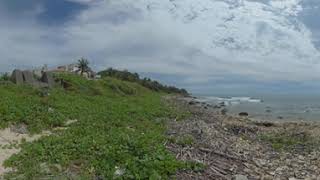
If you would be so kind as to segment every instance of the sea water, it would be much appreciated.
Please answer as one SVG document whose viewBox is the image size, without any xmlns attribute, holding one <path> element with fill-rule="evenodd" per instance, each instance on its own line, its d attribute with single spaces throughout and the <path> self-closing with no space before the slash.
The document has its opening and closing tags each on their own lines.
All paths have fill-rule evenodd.
<svg viewBox="0 0 320 180">
<path fill-rule="evenodd" d="M 199 100 L 215 105 L 220 104 L 224 104 L 226 108 L 231 115 L 237 115 L 241 112 L 247 112 L 251 118 L 258 120 L 285 121 L 320 121 L 320 96 L 310 95 L 262 95 L 246 96 L 224 95 L 198 95 Z"/>
</svg>

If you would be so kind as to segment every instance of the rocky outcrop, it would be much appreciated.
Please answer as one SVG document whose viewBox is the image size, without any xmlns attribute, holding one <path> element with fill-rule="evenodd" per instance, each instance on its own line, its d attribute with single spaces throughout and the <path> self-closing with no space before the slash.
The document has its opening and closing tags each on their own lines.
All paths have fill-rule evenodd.
<svg viewBox="0 0 320 180">
<path fill-rule="evenodd" d="M 42 76 L 41 80 L 43 83 L 47 83 L 50 88 L 54 86 L 55 85 L 55 81 L 53 77 L 53 74 L 50 72 L 44 72 Z"/>
<path fill-rule="evenodd" d="M 22 71 L 18 69 L 17 69 L 12 72 L 11 79 L 12 82 L 18 85 L 25 84 L 31 85 L 36 87 L 45 88 L 49 87 L 50 88 L 54 87 L 55 83 L 55 80 L 52 73 L 50 72 L 43 72 L 42 77 L 38 81 L 35 77 L 34 73 L 30 71 Z"/>
<path fill-rule="evenodd" d="M 34 74 L 30 71 L 24 71 L 22 72 L 23 76 L 24 83 L 31 85 L 35 85 L 34 84 L 36 81 L 34 77 Z"/>
<path fill-rule="evenodd" d="M 17 69 L 15 69 L 12 73 L 11 77 L 11 81 L 16 84 L 23 84 L 24 82 L 23 74 L 22 71 L 21 71 Z"/>
</svg>

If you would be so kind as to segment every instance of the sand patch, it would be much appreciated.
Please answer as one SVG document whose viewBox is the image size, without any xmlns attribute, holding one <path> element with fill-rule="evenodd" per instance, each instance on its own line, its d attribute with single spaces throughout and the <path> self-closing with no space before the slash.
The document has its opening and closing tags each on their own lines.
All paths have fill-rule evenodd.
<svg viewBox="0 0 320 180">
<path fill-rule="evenodd" d="M 3 162 L 14 154 L 18 153 L 20 150 L 19 146 L 18 146 L 21 142 L 23 140 L 27 141 L 25 142 L 30 142 L 38 139 L 43 136 L 48 135 L 50 135 L 50 132 L 45 132 L 31 136 L 28 134 L 24 134 L 18 133 L 13 131 L 12 128 L 8 128 L 0 130 L 0 176 L 12 169 L 3 167 Z"/>
</svg>

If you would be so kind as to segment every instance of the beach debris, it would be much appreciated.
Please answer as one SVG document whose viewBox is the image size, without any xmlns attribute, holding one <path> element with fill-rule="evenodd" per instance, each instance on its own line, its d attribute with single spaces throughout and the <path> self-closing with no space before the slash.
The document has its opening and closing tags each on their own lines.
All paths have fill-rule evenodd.
<svg viewBox="0 0 320 180">
<path fill-rule="evenodd" d="M 308 147 L 310 134 L 318 140 L 320 136 L 320 124 L 300 123 L 255 122 L 245 118 L 235 117 L 226 115 L 222 117 L 220 110 L 212 108 L 209 110 L 188 105 L 189 101 L 180 100 L 179 98 L 173 98 L 172 103 L 180 108 L 184 108 L 191 113 L 191 116 L 182 121 L 168 120 L 168 132 L 175 132 L 166 134 L 172 139 L 176 139 L 182 137 L 190 136 L 194 137 L 194 141 L 187 146 L 180 145 L 174 141 L 170 141 L 166 143 L 167 148 L 180 160 L 199 163 L 203 164 L 205 168 L 200 171 L 180 171 L 176 174 L 176 178 L 181 180 L 204 179 L 265 179 L 265 180 L 294 178 L 299 179 L 319 179 L 320 169 L 320 149 L 315 143 Z M 276 150 L 277 147 L 294 143 L 291 150 Z M 263 135 L 271 141 L 262 140 Z"/>
<path fill-rule="evenodd" d="M 235 175 L 235 176 L 234 180 L 248 180 L 247 176 L 243 175 Z"/>
<path fill-rule="evenodd" d="M 259 126 L 270 127 L 275 126 L 275 124 L 271 122 L 254 122 L 255 125 Z"/>
</svg>

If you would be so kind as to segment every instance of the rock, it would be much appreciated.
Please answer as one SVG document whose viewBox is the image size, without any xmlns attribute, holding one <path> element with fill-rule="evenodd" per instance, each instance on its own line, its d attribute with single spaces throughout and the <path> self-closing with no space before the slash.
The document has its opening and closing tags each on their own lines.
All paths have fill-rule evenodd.
<svg viewBox="0 0 320 180">
<path fill-rule="evenodd" d="M 12 132 L 19 134 L 28 134 L 28 132 L 27 125 L 22 123 L 23 124 L 19 124 L 11 126 L 10 129 Z"/>
<path fill-rule="evenodd" d="M 245 117 L 243 116 L 248 116 L 250 115 L 246 112 L 240 112 L 239 115 L 240 116 Z"/>
<path fill-rule="evenodd" d="M 226 106 L 225 102 L 220 102 L 219 105 L 221 107 L 226 107 Z"/>
<path fill-rule="evenodd" d="M 255 162 L 257 166 L 262 167 L 266 165 L 267 163 L 267 161 L 263 159 L 255 159 L 254 162 Z"/>
<path fill-rule="evenodd" d="M 234 180 L 248 180 L 247 176 L 241 175 L 235 175 Z"/>
<path fill-rule="evenodd" d="M 224 107 L 221 111 L 222 116 L 223 115 L 226 115 L 228 110 L 225 108 Z"/>
<path fill-rule="evenodd" d="M 47 83 L 50 88 L 54 86 L 55 82 L 54 78 L 53 77 L 52 73 L 48 72 L 44 72 L 41 78 L 41 81 L 45 83 Z"/>
<path fill-rule="evenodd" d="M 35 82 L 34 75 L 31 71 L 24 71 L 22 72 L 23 76 L 23 79 L 25 83 L 30 85 L 34 85 Z"/>
<path fill-rule="evenodd" d="M 23 74 L 22 71 L 21 71 L 17 69 L 15 69 L 12 73 L 11 77 L 11 81 L 16 84 L 23 84 L 24 80 L 23 78 Z"/>
<path fill-rule="evenodd" d="M 220 109 L 222 107 L 220 106 L 216 105 L 212 107 L 215 109 Z"/>
<path fill-rule="evenodd" d="M 197 103 L 195 101 L 191 101 L 190 100 L 189 105 L 195 105 Z"/>
</svg>

